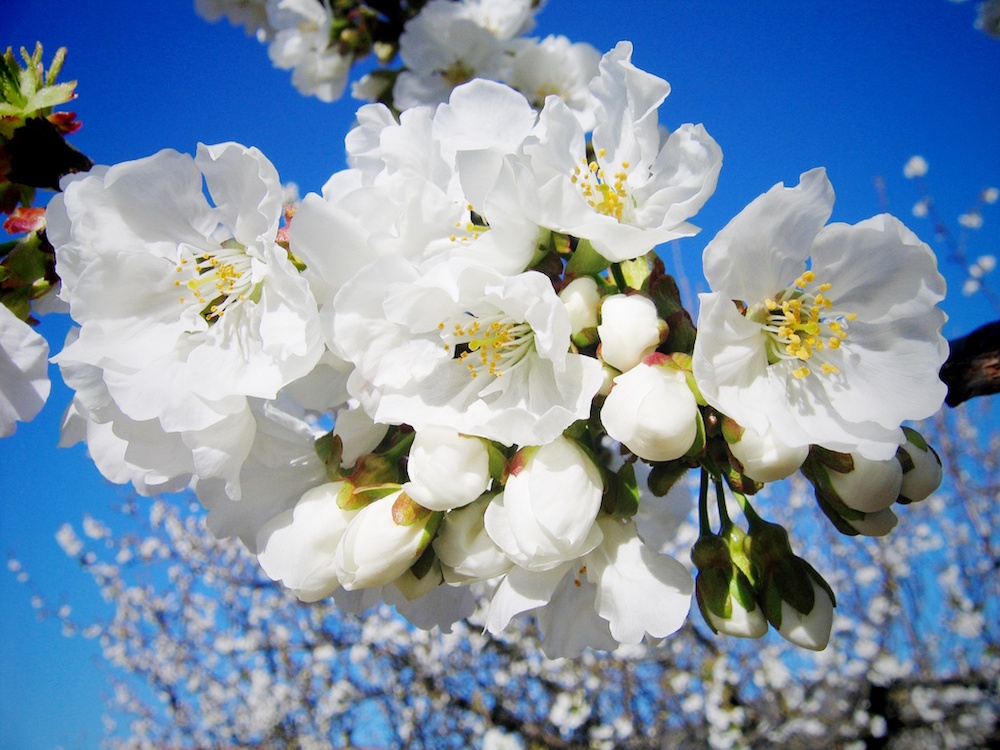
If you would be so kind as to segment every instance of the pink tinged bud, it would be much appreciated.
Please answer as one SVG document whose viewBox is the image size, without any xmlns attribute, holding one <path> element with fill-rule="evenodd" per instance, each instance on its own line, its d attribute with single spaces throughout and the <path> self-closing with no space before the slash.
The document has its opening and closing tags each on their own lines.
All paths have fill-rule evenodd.
<svg viewBox="0 0 1000 750">
<path fill-rule="evenodd" d="M 865 514 L 864 518 L 854 520 L 847 518 L 843 519 L 860 534 L 864 536 L 875 537 L 886 536 L 897 524 L 898 518 L 891 509 L 887 508 L 880 511 Z"/>
<path fill-rule="evenodd" d="M 357 511 L 345 511 L 338 506 L 337 497 L 345 483 L 335 482 L 325 484 L 306 492 L 293 508 L 283 512 L 262 527 L 257 536 L 258 561 L 265 573 L 273 580 L 280 581 L 302 601 L 316 602 L 329 596 L 340 586 L 334 559 L 340 540 Z"/>
<path fill-rule="evenodd" d="M 418 431 L 410 449 L 407 470 L 411 481 L 404 485 L 405 492 L 422 506 L 431 510 L 442 511 L 465 506 L 480 497 L 489 487 L 491 482 L 488 450 L 484 442 L 478 438 L 462 436 L 452 430 L 432 428 Z"/>
<path fill-rule="evenodd" d="M 896 458 L 880 461 L 868 459 L 858 454 L 851 454 L 854 469 L 846 473 L 830 470 L 829 475 L 829 482 L 835 493 L 846 506 L 864 513 L 875 513 L 891 506 L 899 496 L 903 478 L 902 466 Z"/>
<path fill-rule="evenodd" d="M 381 586 L 391 583 L 412 566 L 430 543 L 442 514 L 419 509 L 403 492 L 399 491 L 379 499 L 360 510 L 351 522 L 338 545 L 335 558 L 338 575 L 342 586 L 348 590 Z"/>
<path fill-rule="evenodd" d="M 601 343 L 599 352 L 603 361 L 623 372 L 636 366 L 659 346 L 663 327 L 654 304 L 649 298 L 639 295 L 616 294 L 606 297 L 601 306 L 601 321 L 598 330 Z"/>
<path fill-rule="evenodd" d="M 743 428 L 738 440 L 729 443 L 730 452 L 743 467 L 743 474 L 758 482 L 774 482 L 792 475 L 800 468 L 808 456 L 809 450 L 808 446 L 789 446 L 776 430 L 770 430 L 763 435 L 749 428 Z M 726 435 L 727 441 L 733 436 L 734 430 Z"/>
<path fill-rule="evenodd" d="M 599 470 L 583 451 L 571 440 L 560 437 L 554 441 L 533 450 L 521 469 L 509 477 L 502 493 L 494 498 L 487 508 L 484 517 L 485 528 L 489 536 L 513 563 L 529 570 L 541 571 L 553 569 L 566 561 L 578 558 L 594 549 L 604 536 L 595 521 L 601 506 L 603 483 Z"/>
<path fill-rule="evenodd" d="M 615 384 L 601 409 L 601 420 L 610 437 L 620 442 L 639 457 L 649 461 L 669 461 L 681 457 L 691 449 L 698 432 L 698 410 L 696 401 L 682 372 L 672 368 L 640 364 L 614 379 Z"/>
<path fill-rule="evenodd" d="M 834 605 L 826 589 L 813 579 L 814 604 L 810 612 L 804 614 L 798 611 L 786 601 L 781 601 L 781 624 L 778 630 L 785 639 L 801 647 L 820 652 L 827 646 L 832 629 Z"/>
<path fill-rule="evenodd" d="M 10 234 L 20 234 L 40 230 L 45 227 L 45 207 L 28 207 L 18 206 L 3 224 L 3 230 Z"/>
<path fill-rule="evenodd" d="M 943 478 L 943 469 L 940 459 L 934 450 L 922 438 L 919 434 L 908 428 L 904 428 L 908 440 L 900 448 L 910 460 L 904 462 L 904 472 L 899 498 L 901 502 L 918 502 L 924 500 L 939 487 Z"/>
</svg>

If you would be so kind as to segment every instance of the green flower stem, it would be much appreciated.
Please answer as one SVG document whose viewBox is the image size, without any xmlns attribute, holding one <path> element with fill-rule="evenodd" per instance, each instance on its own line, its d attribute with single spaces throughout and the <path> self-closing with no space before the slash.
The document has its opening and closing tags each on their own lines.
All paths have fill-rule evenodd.
<svg viewBox="0 0 1000 750">
<path fill-rule="evenodd" d="M 699 515 L 700 537 L 709 536 L 713 534 L 710 523 L 708 512 L 708 496 L 709 472 L 705 467 L 701 467 L 701 480 L 699 500 Z"/>
</svg>

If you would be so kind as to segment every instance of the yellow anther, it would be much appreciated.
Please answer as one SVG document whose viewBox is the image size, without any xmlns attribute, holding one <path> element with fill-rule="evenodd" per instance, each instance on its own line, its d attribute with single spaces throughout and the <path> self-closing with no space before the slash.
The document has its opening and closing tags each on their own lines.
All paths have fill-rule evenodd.
<svg viewBox="0 0 1000 750">
<path fill-rule="evenodd" d="M 793 371 L 793 375 L 798 379 L 802 379 L 808 376 L 811 372 L 808 367 L 802 366 Z"/>
</svg>

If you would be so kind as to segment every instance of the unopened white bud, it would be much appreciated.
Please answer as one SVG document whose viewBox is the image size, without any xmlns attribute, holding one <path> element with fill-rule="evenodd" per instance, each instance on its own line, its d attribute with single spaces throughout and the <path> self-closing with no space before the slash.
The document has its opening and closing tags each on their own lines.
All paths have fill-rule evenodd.
<svg viewBox="0 0 1000 750">
<path fill-rule="evenodd" d="M 843 473 L 831 470 L 829 476 L 831 486 L 842 502 L 850 508 L 866 513 L 875 513 L 889 507 L 898 499 L 903 479 L 902 468 L 896 457 L 882 461 L 868 459 L 856 453 L 851 453 L 854 468 L 851 472 Z"/>
<path fill-rule="evenodd" d="M 764 483 L 777 481 L 792 475 L 802 466 L 808 455 L 809 450 L 808 446 L 791 446 L 784 441 L 777 430 L 769 430 L 763 435 L 749 428 L 744 428 L 740 440 L 729 444 L 730 451 L 743 467 L 743 474 L 756 481 Z"/>
<path fill-rule="evenodd" d="M 918 502 L 925 499 L 940 486 L 943 476 L 943 467 L 937 454 L 917 435 L 908 435 L 908 442 L 903 444 L 902 448 L 908 455 L 914 464 L 903 475 L 902 483 L 900 491 L 900 500 L 908 502 Z M 919 440 L 922 445 L 914 441 Z"/>
<path fill-rule="evenodd" d="M 755 606 L 753 610 L 747 610 L 735 597 L 731 597 L 731 612 L 729 618 L 725 619 L 720 617 L 710 610 L 706 608 L 702 610 L 711 625 L 717 632 L 734 637 L 757 639 L 762 637 L 768 632 L 769 626 L 760 606 Z"/>
<path fill-rule="evenodd" d="M 376 501 L 361 509 L 350 523 L 337 548 L 335 559 L 338 576 L 342 586 L 348 590 L 386 585 L 392 582 L 415 563 L 430 542 L 441 514 L 428 511 L 418 512 L 404 525 L 397 522 L 402 514 L 412 513 L 412 502 L 401 490 Z M 400 504 L 411 506 L 400 513 Z"/>
<path fill-rule="evenodd" d="M 598 326 L 600 341 L 600 356 L 607 363 L 623 372 L 632 368 L 638 364 L 659 345 L 664 324 L 659 319 L 654 303 L 645 296 L 617 294 L 606 297 L 601 306 L 601 322 Z"/>
<path fill-rule="evenodd" d="M 778 629 L 780 634 L 787 640 L 801 647 L 820 652 L 827 646 L 832 629 L 833 615 L 833 603 L 826 589 L 814 580 L 812 582 L 815 600 L 812 610 L 806 614 L 800 613 L 787 602 L 782 599 L 781 606 L 781 625 Z"/>
<path fill-rule="evenodd" d="M 513 565 L 485 531 L 484 516 L 492 497 L 483 497 L 469 505 L 446 514 L 433 541 L 434 550 L 442 565 L 445 581 L 450 584 L 461 584 L 493 578 L 505 572 Z"/>
<path fill-rule="evenodd" d="M 295 506 L 278 515 L 261 528 L 257 536 L 258 562 L 271 580 L 280 581 L 304 602 L 316 602 L 329 596 L 340 586 L 334 556 L 346 528 L 359 511 L 345 511 L 338 506 L 337 497 L 345 483 L 335 482 L 321 485 L 305 493 Z"/>
<path fill-rule="evenodd" d="M 417 432 L 410 448 L 407 469 L 410 479 L 403 487 L 404 491 L 420 505 L 431 510 L 442 511 L 467 505 L 483 494 L 490 485 L 489 460 L 488 450 L 480 438 L 462 436 L 450 429 L 428 428 Z"/>
<path fill-rule="evenodd" d="M 682 372 L 668 367 L 642 363 L 615 378 L 613 387 L 601 408 L 601 420 L 610 437 L 620 442 L 639 457 L 649 461 L 668 461 L 681 457 L 690 450 L 697 436 L 698 424 L 698 412 L 697 403 Z"/>
<path fill-rule="evenodd" d="M 880 511 L 866 514 L 864 518 L 858 520 L 844 519 L 849 524 L 863 536 L 876 537 L 886 536 L 897 524 L 898 520 L 896 515 L 889 507 Z"/>
<path fill-rule="evenodd" d="M 603 534 L 595 521 L 601 505 L 604 485 L 599 470 L 582 449 L 566 437 L 560 437 L 540 448 L 522 449 L 511 462 L 510 474 L 503 492 L 494 498 L 487 508 L 484 517 L 485 528 L 490 537 L 514 563 L 529 570 L 538 571 L 551 570 L 566 561 L 576 559 L 593 550 L 601 541 Z"/>
</svg>

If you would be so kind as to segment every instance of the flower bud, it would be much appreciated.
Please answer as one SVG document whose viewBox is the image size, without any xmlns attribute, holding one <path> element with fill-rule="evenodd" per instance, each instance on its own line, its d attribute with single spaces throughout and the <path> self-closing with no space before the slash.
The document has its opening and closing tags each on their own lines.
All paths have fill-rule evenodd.
<svg viewBox="0 0 1000 750">
<path fill-rule="evenodd" d="M 484 524 L 490 537 L 516 565 L 535 571 L 551 570 L 565 561 L 578 558 L 594 549 L 601 541 L 603 534 L 595 522 L 602 500 L 603 484 L 600 472 L 588 456 L 573 442 L 562 436 L 545 446 L 521 450 L 511 462 L 510 474 L 503 492 L 496 496 L 485 511 Z"/>
<path fill-rule="evenodd" d="M 804 613 L 800 611 L 788 601 L 781 600 L 781 623 L 777 627 L 780 634 L 787 640 L 801 647 L 816 651 L 826 649 L 832 629 L 834 602 L 825 584 L 809 566 L 810 580 L 812 586 L 814 603 L 810 610 Z"/>
<path fill-rule="evenodd" d="M 431 541 L 442 514 L 421 508 L 400 490 L 375 501 L 360 510 L 350 523 L 337 548 L 335 558 L 337 573 L 342 586 L 348 590 L 386 585 L 396 579 L 416 562 Z"/>
<path fill-rule="evenodd" d="M 599 355 L 605 362 L 623 372 L 636 366 L 661 343 L 661 337 L 665 324 L 659 319 L 655 305 L 649 298 L 639 295 L 616 294 L 605 298 L 601 306 L 601 322 L 598 326 L 598 333 L 601 341 Z"/>
<path fill-rule="evenodd" d="M 425 555 L 431 558 L 430 564 L 421 570 L 423 558 L 419 559 L 420 564 L 415 565 L 403 572 L 394 582 L 395 587 L 406 597 L 407 601 L 413 601 L 425 595 L 444 582 L 442 568 L 438 560 L 425 551 Z"/>
<path fill-rule="evenodd" d="M 802 647 L 818 651 L 826 648 L 832 628 L 832 611 L 835 606 L 833 592 L 810 564 L 792 552 L 785 529 L 778 525 L 758 520 L 753 525 L 744 545 L 754 572 L 759 601 L 767 619 L 785 639 Z"/>
<path fill-rule="evenodd" d="M 668 461 L 681 457 L 690 450 L 698 434 L 698 407 L 684 374 L 678 370 L 654 364 L 641 363 L 614 379 L 614 386 L 601 408 L 601 420 L 610 437 L 622 443 L 637 456 L 649 461 Z M 652 360 L 661 355 L 655 355 L 646 361 Z"/>
<path fill-rule="evenodd" d="M 880 461 L 868 459 L 861 455 L 852 453 L 853 469 L 847 472 L 831 470 L 828 473 L 829 484 L 835 494 L 847 507 L 866 513 L 873 513 L 886 509 L 894 503 L 899 496 L 903 478 L 902 467 L 896 458 Z"/>
<path fill-rule="evenodd" d="M 891 509 L 887 508 L 873 513 L 866 513 L 862 519 L 843 519 L 860 534 L 864 536 L 875 537 L 885 536 L 897 525 L 898 519 Z"/>
<path fill-rule="evenodd" d="M 493 497 L 483 497 L 470 504 L 445 515 L 433 543 L 434 550 L 441 564 L 445 581 L 450 584 L 462 584 L 493 578 L 506 572 L 513 565 L 485 531 L 484 516 Z"/>
<path fill-rule="evenodd" d="M 597 283 L 591 276 L 583 276 L 575 279 L 565 286 L 558 296 L 563 303 L 569 315 L 572 327 L 571 337 L 574 343 L 580 346 L 588 346 L 594 344 L 597 340 L 598 313 L 601 303 L 601 297 Z"/>
<path fill-rule="evenodd" d="M 768 625 L 761 609 L 757 604 L 751 583 L 744 572 L 734 563 L 725 540 L 719 536 L 711 535 L 700 538 L 692 551 L 692 560 L 698 568 L 696 583 L 696 598 L 705 621 L 714 632 L 743 638 L 759 638 L 766 634 Z"/>
<path fill-rule="evenodd" d="M 763 435 L 749 428 L 741 428 L 738 440 L 729 443 L 729 449 L 733 456 L 742 466 L 742 473 L 755 481 L 763 483 L 777 481 L 793 474 L 801 467 L 808 455 L 808 446 L 790 446 L 782 438 L 779 432 L 773 429 L 769 430 Z M 731 433 L 726 435 L 728 441 Z"/>
<path fill-rule="evenodd" d="M 304 602 L 316 602 L 329 596 L 340 586 L 335 561 L 336 550 L 350 522 L 359 512 L 340 509 L 337 499 L 344 482 L 325 483 L 305 493 L 294 507 L 281 513 L 261 528 L 257 536 L 258 562 L 271 580 L 280 581 Z"/>
<path fill-rule="evenodd" d="M 925 499 L 940 486 L 943 476 L 943 467 L 939 457 L 930 445 L 926 443 L 920 435 L 910 428 L 903 427 L 908 441 L 901 446 L 904 470 L 899 500 L 902 503 L 918 502 Z"/>
<path fill-rule="evenodd" d="M 486 446 L 480 438 L 462 436 L 450 429 L 428 428 L 417 432 L 409 451 L 407 470 L 411 480 L 402 487 L 412 499 L 425 508 L 436 511 L 448 510 L 466 505 L 479 497 L 490 486 L 489 457 Z"/>
</svg>

